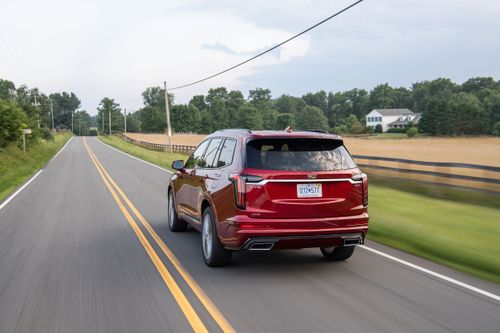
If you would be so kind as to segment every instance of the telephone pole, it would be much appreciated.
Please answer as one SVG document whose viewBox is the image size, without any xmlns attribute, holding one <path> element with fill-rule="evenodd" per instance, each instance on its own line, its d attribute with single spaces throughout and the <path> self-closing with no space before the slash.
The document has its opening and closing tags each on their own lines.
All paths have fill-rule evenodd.
<svg viewBox="0 0 500 333">
<path fill-rule="evenodd" d="M 127 112 L 125 107 L 124 112 L 124 132 L 126 135 L 127 131 Z"/>
<path fill-rule="evenodd" d="M 112 135 L 111 124 L 111 110 L 108 111 L 109 119 L 109 135 Z"/>
<path fill-rule="evenodd" d="M 168 143 L 169 149 L 172 154 L 173 150 L 173 149 L 171 141 L 171 135 L 172 137 L 171 128 L 170 118 L 169 101 L 168 94 L 167 90 L 166 81 L 164 81 L 165 102 L 166 111 L 167 125 L 167 131 Z"/>
<path fill-rule="evenodd" d="M 74 134 L 74 111 L 72 111 L 71 116 L 71 130 Z"/>
<path fill-rule="evenodd" d="M 53 132 L 55 128 L 54 123 L 54 115 L 53 106 L 52 99 L 50 99 L 50 108 L 51 116 L 52 128 Z"/>
<path fill-rule="evenodd" d="M 100 135 L 104 135 L 105 134 L 104 127 L 104 111 L 101 111 L 102 127 L 102 131 L 101 133 L 103 133 Z"/>
</svg>

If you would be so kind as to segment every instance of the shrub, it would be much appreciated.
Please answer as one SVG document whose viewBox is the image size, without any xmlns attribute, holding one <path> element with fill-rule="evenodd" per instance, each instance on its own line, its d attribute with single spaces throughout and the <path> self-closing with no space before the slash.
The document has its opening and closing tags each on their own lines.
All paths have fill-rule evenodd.
<svg viewBox="0 0 500 333">
<path fill-rule="evenodd" d="M 399 128 L 391 128 L 387 130 L 387 133 L 405 133 L 406 131 L 405 129 Z"/>
<path fill-rule="evenodd" d="M 5 147 L 8 143 L 13 142 L 18 140 L 22 134 L 22 128 L 26 127 L 26 114 L 17 106 L 13 102 L 5 101 L 0 99 L 0 147 Z"/>
<path fill-rule="evenodd" d="M 375 133 L 381 133 L 383 132 L 383 128 L 381 124 L 377 124 L 375 127 Z"/>
<path fill-rule="evenodd" d="M 90 136 L 97 136 L 98 134 L 98 132 L 96 128 L 90 128 L 87 133 Z"/>
<path fill-rule="evenodd" d="M 409 138 L 413 138 L 413 137 L 417 136 L 418 132 L 418 129 L 415 127 L 410 127 L 406 132 L 406 133 Z"/>
<path fill-rule="evenodd" d="M 365 133 L 373 134 L 374 132 L 374 127 L 372 126 L 365 126 L 364 130 L 364 134 Z"/>
<path fill-rule="evenodd" d="M 40 137 L 44 140 L 49 141 L 53 141 L 54 138 L 51 130 L 47 128 L 43 128 L 41 129 L 40 130 Z"/>
<path fill-rule="evenodd" d="M 349 133 L 354 134 L 360 134 L 364 133 L 365 129 L 361 124 L 357 123 L 354 123 L 356 124 L 352 125 L 349 131 Z"/>
<path fill-rule="evenodd" d="M 340 125 L 338 126 L 337 126 L 332 129 L 333 133 L 341 134 L 349 132 L 348 131 L 348 129 L 346 125 Z"/>
<path fill-rule="evenodd" d="M 493 125 L 492 130 L 492 134 L 498 136 L 500 136 L 500 122 L 497 122 Z"/>
</svg>

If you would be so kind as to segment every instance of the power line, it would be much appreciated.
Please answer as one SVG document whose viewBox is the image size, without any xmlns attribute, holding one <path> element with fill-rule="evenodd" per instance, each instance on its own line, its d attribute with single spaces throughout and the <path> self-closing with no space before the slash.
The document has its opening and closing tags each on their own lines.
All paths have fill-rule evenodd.
<svg viewBox="0 0 500 333">
<path fill-rule="evenodd" d="M 210 79 L 225 73 L 243 65 L 263 55 L 268 53 L 281 46 L 306 33 L 324 23 L 330 20 L 364 1 L 365 0 L 359 0 L 346 7 L 312 26 L 293 36 L 270 48 L 244 61 L 226 69 L 196 81 L 186 84 L 174 87 L 169 89 L 170 91 L 179 89 L 194 85 Z"/>
</svg>

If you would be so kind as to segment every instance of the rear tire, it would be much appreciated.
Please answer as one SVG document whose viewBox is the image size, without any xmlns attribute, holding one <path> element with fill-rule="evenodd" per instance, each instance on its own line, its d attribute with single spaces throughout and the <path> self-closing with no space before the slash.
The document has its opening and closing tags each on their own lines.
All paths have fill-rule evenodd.
<svg viewBox="0 0 500 333">
<path fill-rule="evenodd" d="M 336 247 L 320 248 L 321 252 L 326 259 L 332 261 L 343 261 L 351 257 L 354 251 L 355 247 L 356 246 L 347 246 L 345 247 Z"/>
<path fill-rule="evenodd" d="M 177 213 L 175 209 L 174 199 L 173 195 L 172 190 L 168 192 L 168 209 L 167 213 L 168 217 L 168 224 L 170 231 L 175 232 L 187 231 L 187 224 L 186 222 L 179 219 Z"/>
<path fill-rule="evenodd" d="M 218 237 L 216 229 L 215 222 L 212 211 L 210 207 L 209 207 L 204 210 L 202 220 L 202 255 L 204 260 L 207 265 L 213 267 L 229 265 L 232 255 L 232 251 L 225 249 L 221 243 Z"/>
</svg>

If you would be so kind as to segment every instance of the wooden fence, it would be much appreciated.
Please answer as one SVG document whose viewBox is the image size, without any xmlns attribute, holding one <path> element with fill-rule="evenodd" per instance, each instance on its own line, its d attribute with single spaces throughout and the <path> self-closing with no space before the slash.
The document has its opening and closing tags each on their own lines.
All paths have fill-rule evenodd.
<svg viewBox="0 0 500 333">
<path fill-rule="evenodd" d="M 438 162 L 422 161 L 398 158 L 361 155 L 353 155 L 357 165 L 370 175 L 384 176 L 402 179 L 459 187 L 490 191 L 495 192 L 500 194 L 500 167 L 474 164 L 449 162 Z M 125 140 L 149 149 L 165 151 L 169 148 L 167 144 L 159 144 L 138 140 L 122 135 Z M 192 152 L 197 146 L 185 145 L 172 145 L 173 151 L 188 153 Z"/>
</svg>

